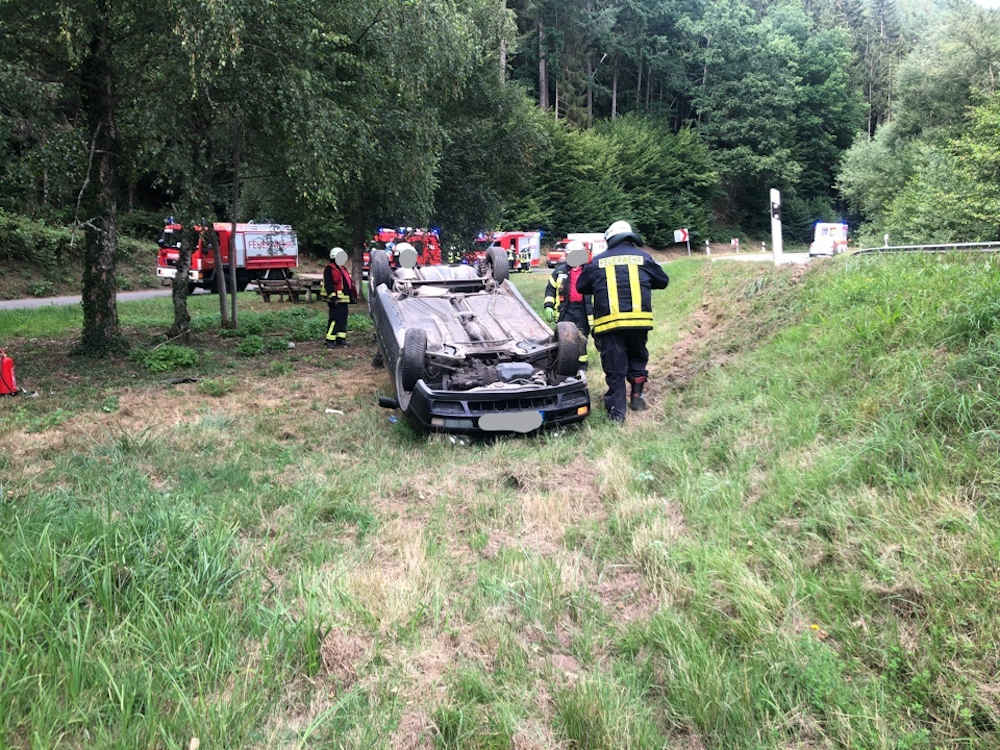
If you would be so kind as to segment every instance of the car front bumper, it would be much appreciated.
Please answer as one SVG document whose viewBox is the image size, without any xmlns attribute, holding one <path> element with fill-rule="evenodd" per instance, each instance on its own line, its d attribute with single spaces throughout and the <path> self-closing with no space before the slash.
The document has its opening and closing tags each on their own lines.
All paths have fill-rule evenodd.
<svg viewBox="0 0 1000 750">
<path fill-rule="evenodd" d="M 476 435 L 499 434 L 525 434 L 548 428 L 571 424 L 585 419 L 590 410 L 589 392 L 585 382 L 574 378 L 555 386 L 459 391 L 431 390 L 422 379 L 414 388 L 405 412 L 412 423 L 428 431 Z"/>
</svg>

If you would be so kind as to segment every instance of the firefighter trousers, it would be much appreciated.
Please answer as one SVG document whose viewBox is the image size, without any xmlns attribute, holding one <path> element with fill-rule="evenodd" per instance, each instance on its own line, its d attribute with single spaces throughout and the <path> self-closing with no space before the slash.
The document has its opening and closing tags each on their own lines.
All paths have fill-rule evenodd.
<svg viewBox="0 0 1000 750">
<path fill-rule="evenodd" d="M 605 408 L 610 415 L 624 417 L 627 403 L 626 381 L 635 384 L 645 383 L 647 376 L 648 351 L 646 344 L 648 331 L 644 329 L 616 331 L 594 335 L 600 354 L 608 390 L 604 397 Z"/>
<path fill-rule="evenodd" d="M 349 310 L 349 304 L 345 301 L 338 301 L 328 300 L 328 309 L 329 313 L 328 322 L 328 327 L 326 335 L 326 341 L 341 344 L 346 343 L 348 314 Z"/>
<path fill-rule="evenodd" d="M 582 353 L 579 358 L 580 367 L 585 369 L 588 365 L 588 356 L 586 344 L 590 329 L 586 307 L 583 303 L 566 303 L 559 309 L 558 322 L 568 321 L 574 323 L 582 335 L 583 341 Z"/>
</svg>

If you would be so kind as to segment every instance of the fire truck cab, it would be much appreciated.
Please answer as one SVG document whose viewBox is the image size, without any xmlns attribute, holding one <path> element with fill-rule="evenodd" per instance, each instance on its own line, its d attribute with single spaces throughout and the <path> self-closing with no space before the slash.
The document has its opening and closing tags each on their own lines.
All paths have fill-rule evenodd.
<svg viewBox="0 0 1000 750">
<path fill-rule="evenodd" d="M 569 233 L 566 237 L 558 242 L 547 254 L 547 264 L 550 268 L 554 267 L 565 260 L 565 249 L 569 242 L 576 240 L 581 241 L 592 256 L 596 256 L 607 250 L 607 242 L 604 237 L 603 233 Z"/>
</svg>

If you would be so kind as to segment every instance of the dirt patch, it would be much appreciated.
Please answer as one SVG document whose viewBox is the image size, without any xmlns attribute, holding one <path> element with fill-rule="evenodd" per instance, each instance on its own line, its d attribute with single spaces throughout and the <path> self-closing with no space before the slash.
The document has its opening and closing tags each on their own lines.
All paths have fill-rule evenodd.
<svg viewBox="0 0 1000 750">
<path fill-rule="evenodd" d="M 582 673 L 583 670 L 578 660 L 573 656 L 566 654 L 553 654 L 549 660 L 554 671 L 563 679 L 571 683 L 576 681 Z"/>
<path fill-rule="evenodd" d="M 331 408 L 356 409 L 357 398 L 376 393 L 385 375 L 368 367 L 367 355 L 359 352 L 350 355 L 352 366 L 329 372 L 313 368 L 285 377 L 283 389 L 264 388 L 257 375 L 242 375 L 229 392 L 220 398 L 200 393 L 196 382 L 165 387 L 162 383 L 108 389 L 107 394 L 117 397 L 118 409 L 107 413 L 96 409 L 74 414 L 61 423 L 35 433 L 25 428 L 10 431 L 0 439 L 0 448 L 34 474 L 46 466 L 45 455 L 88 450 L 115 437 L 129 440 L 157 439 L 166 430 L 198 422 L 206 413 L 223 418 L 259 417 L 271 422 L 264 426 L 278 438 L 294 440 L 304 436 L 303 422 L 314 422 L 316 405 L 327 404 Z M 221 431 L 217 448 L 221 450 L 231 445 L 232 437 L 225 431 Z M 345 453 L 341 455 L 345 462 L 352 459 Z"/>
<path fill-rule="evenodd" d="M 396 730 L 391 736 L 389 746 L 394 750 L 428 750 L 433 747 L 432 737 L 433 729 L 433 724 L 425 713 L 417 711 L 407 711 L 402 717 Z"/>
<path fill-rule="evenodd" d="M 609 566 L 602 573 L 595 587 L 595 592 L 602 604 L 616 621 L 626 624 L 647 619 L 660 608 L 661 601 L 652 590 L 640 572 L 632 567 L 624 566 Z"/>
<path fill-rule="evenodd" d="M 725 328 L 726 317 L 722 310 L 705 301 L 695 312 L 691 318 L 689 328 L 671 348 L 671 357 L 670 362 L 661 378 L 667 388 L 676 390 L 683 389 L 700 373 L 717 366 L 723 366 L 731 356 L 724 352 L 718 352 L 706 359 L 706 353 L 712 341 L 720 337 Z M 650 382 L 650 396 L 656 396 L 653 390 L 658 379 L 654 378 Z"/>
<path fill-rule="evenodd" d="M 550 726 L 538 720 L 530 719 L 521 724 L 513 738 L 512 743 L 513 750 L 556 750 L 569 747 L 567 743 L 557 740 Z"/>
<path fill-rule="evenodd" d="M 333 628 L 325 636 L 320 646 L 320 655 L 324 673 L 329 677 L 333 679 L 341 690 L 346 690 L 358 679 L 358 669 L 369 653 L 371 646 L 371 641 L 348 633 L 338 628 Z"/>
<path fill-rule="evenodd" d="M 870 582 L 864 585 L 864 589 L 887 605 L 898 617 L 906 619 L 915 618 L 921 615 L 926 607 L 926 596 L 915 581 L 901 581 L 892 585 Z"/>
</svg>

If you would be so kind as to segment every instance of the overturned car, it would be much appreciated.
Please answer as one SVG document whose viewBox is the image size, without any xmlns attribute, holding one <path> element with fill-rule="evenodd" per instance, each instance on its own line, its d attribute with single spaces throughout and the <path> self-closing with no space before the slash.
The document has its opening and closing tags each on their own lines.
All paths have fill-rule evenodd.
<svg viewBox="0 0 1000 750">
<path fill-rule="evenodd" d="M 395 398 L 381 398 L 381 405 L 400 409 L 412 425 L 423 430 L 471 434 L 498 433 L 528 433 L 551 426 L 564 425 L 583 420 L 590 411 L 589 393 L 579 360 L 587 344 L 573 323 L 560 323 L 555 335 L 508 280 L 507 254 L 491 248 L 483 274 L 466 265 L 416 267 L 416 252 L 398 247 L 400 268 L 392 269 L 384 250 L 371 253 L 369 306 L 380 354 L 394 381 Z"/>
</svg>

